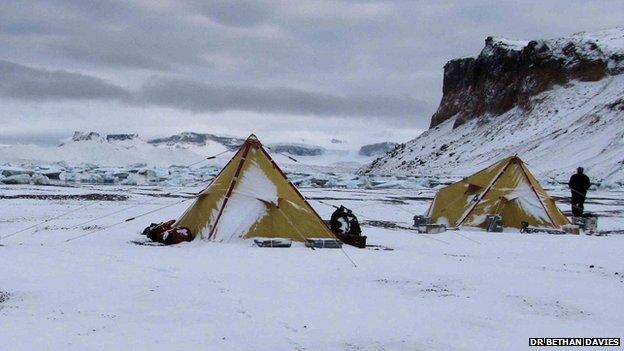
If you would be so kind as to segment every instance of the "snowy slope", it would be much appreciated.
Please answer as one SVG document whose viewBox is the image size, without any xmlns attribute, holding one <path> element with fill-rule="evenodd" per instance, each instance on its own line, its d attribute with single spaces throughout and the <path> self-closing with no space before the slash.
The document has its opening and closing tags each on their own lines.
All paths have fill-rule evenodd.
<svg viewBox="0 0 624 351">
<path fill-rule="evenodd" d="M 397 149 L 378 159 L 360 171 L 369 174 L 413 174 L 466 176 L 504 157 L 518 154 L 539 178 L 553 178 L 564 182 L 578 166 L 584 166 L 592 180 L 610 184 L 624 182 L 624 77 L 614 65 L 612 73 L 596 81 L 571 80 L 564 85 L 555 85 L 544 91 L 531 97 L 526 105 L 514 107 L 499 115 L 487 114 L 480 115 L 458 124 L 457 117 L 448 118 L 410 142 L 400 145 Z M 617 50 L 624 55 L 624 30 L 600 32 L 602 36 L 592 37 L 595 43 L 604 40 L 604 45 L 600 47 L 604 55 L 615 57 Z M 579 34 L 572 38 L 588 38 L 589 34 Z M 553 40 L 550 44 L 555 49 L 557 40 Z M 515 49 L 522 44 L 514 44 Z"/>
</svg>

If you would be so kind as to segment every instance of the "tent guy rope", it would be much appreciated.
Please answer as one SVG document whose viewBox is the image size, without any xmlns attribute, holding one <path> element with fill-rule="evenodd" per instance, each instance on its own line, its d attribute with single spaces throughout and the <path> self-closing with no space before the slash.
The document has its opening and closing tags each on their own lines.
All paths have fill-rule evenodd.
<svg viewBox="0 0 624 351">
<path fill-rule="evenodd" d="M 33 225 L 15 231 L 3 236 L 0 236 L 0 240 L 5 239 L 24 232 L 34 228 L 77 211 L 83 209 L 99 204 L 106 200 L 100 200 L 85 204 L 80 206 L 61 213 L 57 215 L 46 219 Z M 217 154 L 206 157 L 201 160 L 186 165 L 184 166 L 191 167 L 204 162 L 208 160 L 214 159 L 223 154 L 231 151 L 227 150 Z M 119 213 L 124 211 L 118 211 L 113 214 Z M 106 215 L 100 218 L 108 217 Z M 136 207 L 137 206 L 132 206 L 128 208 Z M 90 220 L 85 223 L 91 222 Z M 78 225 L 85 224 L 83 223 Z"/>
</svg>

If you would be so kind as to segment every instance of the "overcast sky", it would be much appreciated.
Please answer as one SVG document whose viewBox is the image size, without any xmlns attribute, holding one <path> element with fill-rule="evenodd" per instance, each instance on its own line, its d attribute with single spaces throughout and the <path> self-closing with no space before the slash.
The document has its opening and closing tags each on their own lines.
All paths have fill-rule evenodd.
<svg viewBox="0 0 624 351">
<path fill-rule="evenodd" d="M 178 0 L 98 1 L 70 0 L 44 1 L 2 1 L 0 19 L 0 143 L 28 142 L 53 143 L 77 130 L 105 132 L 136 132 L 147 138 L 185 131 L 209 132 L 242 136 L 255 132 L 269 141 L 302 140 L 323 144 L 336 137 L 358 145 L 371 141 L 410 139 L 425 129 L 441 98 L 442 67 L 449 59 L 477 55 L 488 35 L 520 39 L 548 38 L 618 26 L 624 24 L 624 1 L 373 1 L 264 0 L 182 1 Z"/>
</svg>

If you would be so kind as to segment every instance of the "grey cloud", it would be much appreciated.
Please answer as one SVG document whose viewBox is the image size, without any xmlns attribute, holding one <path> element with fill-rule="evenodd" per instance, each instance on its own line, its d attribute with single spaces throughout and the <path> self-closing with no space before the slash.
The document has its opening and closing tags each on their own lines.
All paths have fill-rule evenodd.
<svg viewBox="0 0 624 351">
<path fill-rule="evenodd" d="M 154 58 L 157 55 L 147 55 L 137 51 L 135 47 L 130 43 L 109 43 L 105 46 L 98 46 L 94 47 L 91 43 L 82 43 L 74 41 L 68 41 L 66 44 L 58 45 L 58 50 L 67 56 L 77 60 L 108 66 L 142 69 L 168 70 L 172 68 L 166 63 Z M 113 46 L 117 49 L 112 50 Z"/>
<path fill-rule="evenodd" d="M 202 14 L 221 24 L 230 26 L 247 27 L 258 25 L 270 18 L 273 12 L 273 8 L 263 1 L 253 0 L 219 0 L 215 1 L 201 1 L 197 2 L 196 6 Z"/>
<path fill-rule="evenodd" d="M 52 100 L 129 100 L 130 94 L 120 87 L 101 79 L 86 75 L 59 70 L 54 71 L 29 67 L 0 59 L 0 96 L 23 100 L 41 101 Z"/>
<path fill-rule="evenodd" d="M 0 34 L 4 34 L 20 36 L 33 35 L 44 35 L 50 33 L 50 28 L 40 23 L 31 23 L 23 21 L 17 21 L 13 19 L 1 19 L 4 20 L 0 24 Z"/>
<path fill-rule="evenodd" d="M 513 2 L 490 0 L 441 1 L 407 0 L 380 1 L 370 0 L 319 1 L 315 0 L 231 0 L 141 1 L 22 0 L 3 3 L 0 12 L 0 45 L 3 59 L 20 64 L 26 62 L 42 67 L 64 68 L 66 74 L 78 69 L 85 74 L 70 78 L 90 86 L 71 91 L 72 84 L 38 84 L 28 80 L 18 83 L 0 75 L 0 95 L 31 100 L 90 99 L 122 101 L 121 109 L 141 103 L 146 106 L 166 106 L 183 111 L 206 112 L 238 110 L 285 114 L 379 116 L 395 121 L 399 118 L 402 126 L 425 127 L 441 96 L 443 64 L 450 59 L 478 54 L 486 36 L 492 35 L 523 39 L 561 36 L 580 31 L 591 31 L 620 25 L 624 4 L 621 0 L 570 1 L 566 0 Z M 41 80 L 61 81 L 62 72 L 38 69 L 50 77 Z M 164 79 L 148 81 L 154 73 Z M 112 82 L 100 80 L 98 76 L 112 77 Z M 137 90 L 129 91 L 122 86 L 138 86 Z M 93 116 L 107 114 L 101 111 L 90 111 Z"/>
<path fill-rule="evenodd" d="M 189 25 L 184 22 L 180 10 L 173 10 L 168 12 L 152 10 L 146 3 L 109 1 L 90 2 L 67 0 L 47 1 L 26 0 L 6 5 L 0 13 L 0 35 L 0 46 L 6 48 L 5 52 L 30 50 L 41 57 L 70 60 L 69 68 L 81 62 L 92 67 L 103 67 L 119 69 L 148 69 L 162 71 L 170 71 L 173 65 L 197 65 L 202 61 L 199 57 L 206 46 L 207 38 L 211 35 L 195 25 Z"/>
<path fill-rule="evenodd" d="M 13 134 L 11 133 L 7 134 L 1 133 L 0 136 L 0 144 L 34 144 L 47 145 L 51 146 L 54 145 L 58 145 L 59 141 L 60 140 L 67 137 L 67 133 L 59 133 L 43 131 L 45 132 L 35 133 L 30 132 Z"/>
<path fill-rule="evenodd" d="M 0 96 L 16 99 L 35 101 L 100 100 L 111 100 L 133 105 L 166 107 L 195 112 L 220 112 L 238 110 L 259 113 L 285 113 L 299 115 L 361 117 L 389 117 L 404 118 L 422 113 L 428 108 L 426 104 L 407 96 L 361 95 L 341 96 L 285 87 L 271 88 L 262 88 L 243 86 L 208 85 L 197 81 L 174 79 L 153 79 L 136 91 L 128 90 L 93 76 L 64 71 L 54 71 L 30 67 L 6 61 L 0 60 Z"/>
<path fill-rule="evenodd" d="M 157 80 L 145 85 L 140 92 L 139 100 L 151 105 L 158 105 L 198 112 L 220 112 L 230 110 L 242 110 L 256 112 L 285 113 L 302 115 L 372 117 L 393 117 L 402 118 L 422 114 L 428 106 L 424 103 L 407 96 L 364 95 L 342 96 L 313 92 L 290 88 L 264 88 L 210 85 L 188 80 Z"/>
</svg>

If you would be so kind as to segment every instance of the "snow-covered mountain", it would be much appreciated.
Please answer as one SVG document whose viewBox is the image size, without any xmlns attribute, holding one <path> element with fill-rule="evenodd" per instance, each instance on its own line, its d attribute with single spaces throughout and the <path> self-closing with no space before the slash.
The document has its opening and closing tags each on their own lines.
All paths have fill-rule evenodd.
<svg viewBox="0 0 624 351">
<path fill-rule="evenodd" d="M 236 137 L 225 136 L 221 136 L 213 134 L 189 132 L 185 132 L 167 137 L 148 140 L 150 144 L 161 147 L 173 147 L 190 149 L 196 151 L 205 151 L 207 148 L 217 152 L 224 150 L 235 151 L 242 145 L 245 139 Z M 280 153 L 286 153 L 298 156 L 318 156 L 324 153 L 324 148 L 314 145 L 299 143 L 275 143 L 266 145 L 275 152 Z"/>
<path fill-rule="evenodd" d="M 380 156 L 390 151 L 395 149 L 398 144 L 393 142 L 382 142 L 380 143 L 370 144 L 362 146 L 359 151 L 359 154 L 365 156 Z"/>
<path fill-rule="evenodd" d="M 104 137 L 95 132 L 75 132 L 73 136 L 56 147 L 33 145 L 13 145 L 0 148 L 0 161 L 4 163 L 19 164 L 23 163 L 40 164 L 46 164 L 58 162 L 64 162 L 70 164 L 77 164 L 86 163 L 107 166 L 124 166 L 133 164 L 142 163 L 153 166 L 166 166 L 174 164 L 187 164 L 201 160 L 201 156 L 189 150 L 169 148 L 158 148 L 146 142 L 134 134 L 120 136 L 119 134 Z"/>
<path fill-rule="evenodd" d="M 8 145 L 0 148 L 0 164 L 21 166 L 26 165 L 44 165 L 61 162 L 71 165 L 86 164 L 114 167 L 122 167 L 140 163 L 148 166 L 165 167 L 172 165 L 182 165 L 195 163 L 206 157 L 220 154 L 219 158 L 213 159 L 206 163 L 216 167 L 223 166 L 243 142 L 243 138 L 203 133 L 185 132 L 167 137 L 145 140 L 137 134 L 115 134 L 101 135 L 96 132 L 77 132 L 71 137 L 64 140 L 56 147 L 33 145 Z M 299 170 L 308 166 L 320 166 L 338 169 L 342 171 L 355 171 L 364 164 L 371 161 L 373 156 L 359 154 L 357 150 L 343 143 L 327 148 L 307 143 L 284 142 L 266 144 L 269 150 L 280 164 L 293 166 Z M 376 151 L 380 145 L 372 145 Z M 372 148 L 364 145 L 363 149 Z"/>
<path fill-rule="evenodd" d="M 244 141 L 244 139 L 230 136 L 222 136 L 213 134 L 189 132 L 184 132 L 172 136 L 148 140 L 148 143 L 158 147 L 171 149 L 172 148 L 187 149 L 192 151 L 201 155 L 208 155 L 220 153 L 226 151 L 236 151 Z"/>
<path fill-rule="evenodd" d="M 319 146 L 305 144 L 293 143 L 276 143 L 268 145 L 268 146 L 271 151 L 278 153 L 286 153 L 297 156 L 320 156 L 325 153 L 325 149 Z"/>
<path fill-rule="evenodd" d="M 101 135 L 96 132 L 75 132 L 73 136 L 64 140 L 56 147 L 29 145 L 11 145 L 0 148 L 0 184 L 34 184 L 41 185 L 70 183 L 139 185 L 154 184 L 174 186 L 207 180 L 214 176 L 232 156 L 243 139 L 192 133 L 184 133 L 165 138 L 145 141 L 136 134 L 115 134 Z M 359 155 L 357 150 L 348 149 L 328 148 L 302 143 L 276 143 L 266 145 L 268 151 L 287 173 L 294 183 L 301 186 L 366 187 L 418 187 L 428 181 L 414 178 L 374 177 L 361 177 L 354 174 L 357 169 L 367 162 L 371 162 L 371 157 Z M 205 156 L 217 156 L 212 159 Z"/>
<path fill-rule="evenodd" d="M 624 73 L 624 27 L 595 33 L 579 33 L 567 38 L 523 42 L 488 37 L 479 56 L 450 61 L 445 65 L 442 102 L 432 118 L 430 129 L 415 139 L 399 146 L 360 171 L 366 174 L 416 174 L 465 176 L 503 157 L 518 154 L 538 176 L 565 180 L 577 166 L 584 166 L 592 179 L 606 183 L 622 183 L 624 179 Z"/>
</svg>

